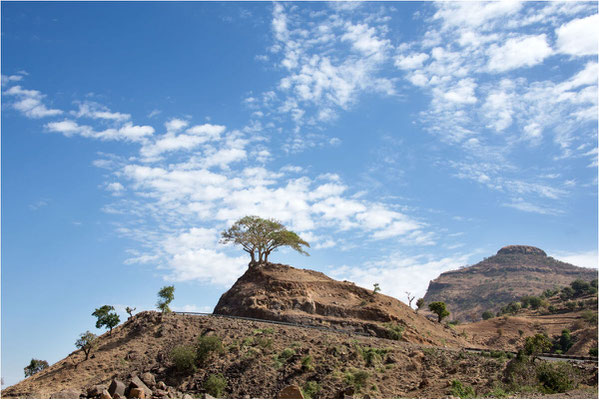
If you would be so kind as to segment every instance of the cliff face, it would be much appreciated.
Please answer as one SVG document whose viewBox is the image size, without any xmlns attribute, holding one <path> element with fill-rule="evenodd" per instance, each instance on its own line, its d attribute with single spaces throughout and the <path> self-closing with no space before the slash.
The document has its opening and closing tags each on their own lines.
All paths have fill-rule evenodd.
<svg viewBox="0 0 599 400">
<path fill-rule="evenodd" d="M 303 324 L 327 326 L 351 332 L 364 332 L 381 337 L 389 337 L 389 324 L 398 324 L 404 327 L 403 340 L 415 343 L 458 345 L 465 344 L 464 339 L 442 325 L 430 321 L 398 300 L 357 286 L 351 282 L 334 280 L 319 272 L 294 268 L 286 265 L 276 264 L 266 264 L 261 266 L 250 268 L 220 299 L 214 310 L 214 314 L 232 315 Z"/>
<path fill-rule="evenodd" d="M 472 266 L 444 273 L 430 283 L 426 294 L 424 298 L 427 304 L 433 301 L 445 301 L 452 314 L 450 318 L 465 321 L 473 321 L 480 320 L 482 312 L 489 310 L 496 312 L 504 305 L 510 301 L 514 301 L 526 295 L 538 295 L 547 289 L 569 285 L 572 281 L 579 278 L 589 281 L 597 278 L 597 270 L 579 267 L 559 261 L 547 256 L 544 251 L 536 247 L 511 245 L 504 247 L 494 255 Z"/>
</svg>

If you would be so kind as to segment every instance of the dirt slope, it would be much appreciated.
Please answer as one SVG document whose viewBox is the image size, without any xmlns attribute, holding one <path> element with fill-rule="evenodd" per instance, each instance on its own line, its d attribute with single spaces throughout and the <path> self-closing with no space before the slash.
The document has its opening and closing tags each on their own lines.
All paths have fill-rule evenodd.
<svg viewBox="0 0 599 400">
<path fill-rule="evenodd" d="M 280 390 L 292 383 L 306 388 L 306 382 L 311 381 L 318 385 L 314 396 L 320 398 L 366 397 L 381 398 L 447 398 L 452 392 L 447 382 L 456 379 L 474 387 L 479 398 L 491 391 L 500 378 L 506 361 L 448 350 L 424 348 L 408 343 L 377 338 L 355 337 L 341 333 L 326 333 L 312 329 L 274 325 L 265 323 L 227 319 L 222 317 L 170 315 L 163 317 L 155 312 L 141 312 L 114 330 L 112 336 L 103 335 L 93 357 L 85 361 L 81 351 L 76 351 L 47 369 L 2 391 L 2 397 L 30 397 L 43 398 L 65 389 L 73 389 L 81 393 L 96 383 L 107 386 L 112 378 L 118 378 L 127 383 L 131 374 L 152 373 L 157 381 L 164 381 L 169 390 L 160 392 L 153 388 L 155 397 L 204 397 L 206 378 L 213 374 L 222 373 L 227 383 L 223 396 L 229 398 L 276 398 Z M 222 339 L 225 349 L 223 354 L 210 358 L 205 366 L 194 373 L 179 373 L 175 371 L 168 355 L 174 346 L 192 344 L 202 334 L 214 335 Z M 362 352 L 369 348 L 376 349 L 383 354 L 368 364 Z M 583 368 L 586 382 L 591 382 L 597 368 L 589 364 Z M 596 392 L 596 385 L 589 390 L 583 388 L 583 395 L 578 391 L 574 396 L 585 397 Z M 356 377 L 359 372 L 365 381 L 357 387 L 348 377 Z M 281 355 L 286 348 L 292 356 L 281 361 Z M 302 365 L 307 356 L 311 357 L 307 367 Z"/>
<path fill-rule="evenodd" d="M 445 301 L 452 314 L 450 319 L 463 321 L 476 321 L 481 319 L 482 312 L 489 310 L 497 312 L 501 306 L 527 295 L 540 293 L 555 286 L 566 286 L 578 278 L 588 281 L 597 278 L 597 270 L 579 267 L 559 261 L 547 256 L 543 250 L 530 246 L 506 246 L 498 251 L 496 255 L 488 258 L 472 266 L 444 273 L 430 283 L 426 294 L 424 298 L 427 304 L 433 301 Z"/>
<path fill-rule="evenodd" d="M 429 320 L 398 300 L 357 286 L 351 282 L 334 280 L 317 271 L 298 269 L 286 265 L 276 264 L 267 264 L 259 267 L 250 268 L 237 281 L 230 290 L 223 294 L 214 310 L 214 314 L 233 315 L 304 324 L 328 326 L 353 332 L 369 333 L 384 338 L 389 337 L 389 324 L 396 324 L 404 327 L 403 340 L 414 343 L 428 344 L 441 346 L 458 347 L 467 345 L 466 341 L 449 328 Z"/>
</svg>

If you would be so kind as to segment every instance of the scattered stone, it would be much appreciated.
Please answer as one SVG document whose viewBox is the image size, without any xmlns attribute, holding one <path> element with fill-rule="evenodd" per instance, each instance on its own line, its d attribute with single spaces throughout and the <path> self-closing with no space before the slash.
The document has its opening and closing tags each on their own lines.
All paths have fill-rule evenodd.
<svg viewBox="0 0 599 400">
<path fill-rule="evenodd" d="M 82 393 L 78 390 L 72 389 L 68 389 L 52 394 L 49 399 L 78 399 Z"/>
<path fill-rule="evenodd" d="M 304 398 L 301 391 L 300 387 L 296 385 L 289 385 L 281 390 L 276 398 L 281 399 L 302 399 Z"/>
<path fill-rule="evenodd" d="M 106 388 L 104 385 L 95 385 L 87 389 L 87 397 L 90 398 L 98 398 Z"/>
<path fill-rule="evenodd" d="M 152 392 L 137 375 L 134 375 L 131 379 L 131 381 L 129 386 L 131 389 L 136 388 L 142 389 L 145 393 L 147 398 L 151 397 L 152 396 Z"/>
<path fill-rule="evenodd" d="M 204 397 L 206 399 L 214 399 L 216 398 L 210 395 L 211 394 L 206 393 Z"/>
<path fill-rule="evenodd" d="M 113 397 L 111 398 L 117 398 L 116 395 L 121 396 L 120 398 L 124 398 L 125 396 L 126 385 L 121 381 L 116 379 L 113 379 L 108 389 L 109 394 Z"/>
<path fill-rule="evenodd" d="M 126 399 L 126 397 L 124 396 L 122 396 L 117 393 L 113 396 L 111 397 L 114 399 Z"/>
<path fill-rule="evenodd" d="M 131 388 L 129 392 L 129 398 L 145 399 L 146 397 L 146 393 L 142 388 L 134 387 L 136 388 Z"/>
<path fill-rule="evenodd" d="M 153 396 L 156 397 L 160 398 L 164 398 L 168 396 L 168 392 L 166 390 L 156 389 L 153 392 Z"/>
<path fill-rule="evenodd" d="M 101 392 L 100 397 L 100 399 L 112 399 L 112 397 L 109 392 L 105 389 Z"/>
<path fill-rule="evenodd" d="M 189 394 L 184 394 L 182 398 L 185 399 L 194 399 L 192 398 L 194 397 Z"/>
<path fill-rule="evenodd" d="M 154 375 L 152 373 L 146 372 L 147 373 L 143 373 L 140 378 L 148 387 L 152 387 L 156 385 L 156 383 Z"/>
<path fill-rule="evenodd" d="M 421 381 L 419 385 L 419 389 L 420 387 L 421 389 L 429 385 L 429 382 L 427 378 L 425 376 Z"/>
<path fill-rule="evenodd" d="M 159 381 L 156 385 L 157 389 L 163 390 L 167 390 L 167 386 L 163 381 Z"/>
</svg>

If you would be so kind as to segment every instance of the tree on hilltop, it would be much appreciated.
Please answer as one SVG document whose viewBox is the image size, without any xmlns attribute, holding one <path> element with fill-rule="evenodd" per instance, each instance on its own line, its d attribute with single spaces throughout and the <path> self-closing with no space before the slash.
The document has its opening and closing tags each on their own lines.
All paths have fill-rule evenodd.
<svg viewBox="0 0 599 400">
<path fill-rule="evenodd" d="M 163 286 L 158 293 L 159 299 L 157 303 L 157 307 L 161 310 L 163 314 L 171 312 L 169 305 L 174 298 L 174 290 L 175 290 L 174 286 Z"/>
<path fill-rule="evenodd" d="M 96 328 L 100 328 L 104 326 L 109 329 L 110 333 L 108 334 L 111 335 L 112 329 L 120 323 L 120 318 L 116 312 L 110 312 L 115 310 L 114 306 L 105 305 L 93 311 L 92 315 L 97 317 Z"/>
<path fill-rule="evenodd" d="M 274 219 L 265 219 L 255 216 L 247 216 L 238 220 L 228 229 L 221 233 L 221 243 L 234 243 L 242 246 L 243 250 L 250 254 L 251 258 L 250 266 L 268 262 L 268 257 L 270 253 L 280 247 L 287 246 L 300 253 L 305 255 L 309 255 L 302 246 L 310 247 L 308 243 L 299 237 L 295 232 L 287 230 L 280 222 Z"/>
<path fill-rule="evenodd" d="M 438 318 L 438 322 L 440 322 L 446 317 L 450 315 L 449 311 L 447 310 L 446 305 L 444 302 L 436 301 L 438 302 L 433 302 L 429 304 L 429 310 L 434 313 L 437 314 Z"/>
<path fill-rule="evenodd" d="M 40 360 L 32 358 L 30 364 L 26 367 L 24 369 L 24 373 L 25 377 L 28 377 L 33 375 L 41 371 L 49 366 L 48 362 L 44 360 Z"/>
<path fill-rule="evenodd" d="M 76 347 L 82 349 L 85 355 L 85 360 L 87 360 L 91 351 L 97 346 L 97 336 L 89 331 L 86 331 L 80 335 L 79 339 L 75 343 Z"/>
</svg>

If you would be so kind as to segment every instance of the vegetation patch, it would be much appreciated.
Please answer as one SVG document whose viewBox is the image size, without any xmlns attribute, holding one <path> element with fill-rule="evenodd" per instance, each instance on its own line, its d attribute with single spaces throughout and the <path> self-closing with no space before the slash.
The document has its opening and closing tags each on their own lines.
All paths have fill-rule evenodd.
<svg viewBox="0 0 599 400">
<path fill-rule="evenodd" d="M 212 374 L 208 377 L 204 383 L 204 388 L 211 396 L 219 398 L 223 395 L 224 391 L 227 386 L 227 380 L 223 375 L 219 373 L 220 374 Z"/>
<path fill-rule="evenodd" d="M 451 383 L 451 391 L 452 395 L 461 398 L 475 398 L 476 396 L 475 390 L 472 386 L 463 384 L 460 380 L 454 379 Z"/>
</svg>

